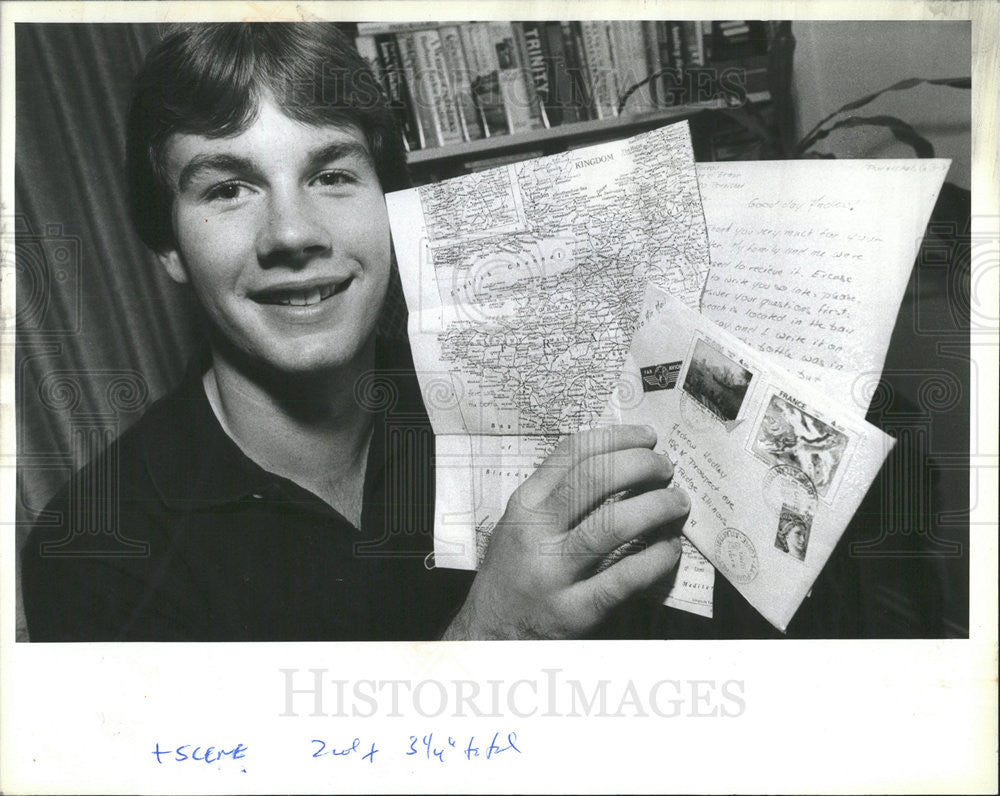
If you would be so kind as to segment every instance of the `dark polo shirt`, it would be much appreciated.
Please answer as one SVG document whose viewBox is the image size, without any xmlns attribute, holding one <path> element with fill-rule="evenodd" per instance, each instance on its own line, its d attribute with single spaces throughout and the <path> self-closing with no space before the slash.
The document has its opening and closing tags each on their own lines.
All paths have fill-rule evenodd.
<svg viewBox="0 0 1000 796">
<path fill-rule="evenodd" d="M 222 429 L 201 386 L 206 359 L 191 364 L 179 388 L 160 400 L 101 456 L 80 471 L 53 499 L 42 516 L 52 522 L 35 526 L 22 551 L 22 579 L 25 610 L 31 641 L 416 640 L 438 638 L 463 601 L 473 574 L 426 567 L 425 558 L 433 547 L 433 438 L 406 347 L 379 343 L 379 370 L 358 390 L 377 414 L 367 462 L 360 531 L 313 493 L 251 461 Z"/>
</svg>

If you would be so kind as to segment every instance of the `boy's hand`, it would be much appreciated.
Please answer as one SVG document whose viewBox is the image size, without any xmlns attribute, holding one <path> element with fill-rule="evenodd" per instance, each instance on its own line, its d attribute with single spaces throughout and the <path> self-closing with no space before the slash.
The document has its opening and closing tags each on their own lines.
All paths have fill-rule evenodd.
<svg viewBox="0 0 1000 796">
<path fill-rule="evenodd" d="M 576 638 L 596 626 L 618 603 L 658 582 L 678 564 L 681 546 L 679 536 L 691 506 L 685 492 L 670 485 L 674 470 L 668 458 L 653 452 L 656 434 L 646 426 L 616 426 L 568 436 L 510 498 L 505 513 L 495 528 L 487 553 L 463 607 L 444 634 L 444 639 Z M 600 573 L 594 574 L 603 557 L 622 544 L 637 537 L 646 542 L 646 549 L 625 557 Z M 603 505 L 609 497 L 625 491 L 625 498 Z"/>
</svg>

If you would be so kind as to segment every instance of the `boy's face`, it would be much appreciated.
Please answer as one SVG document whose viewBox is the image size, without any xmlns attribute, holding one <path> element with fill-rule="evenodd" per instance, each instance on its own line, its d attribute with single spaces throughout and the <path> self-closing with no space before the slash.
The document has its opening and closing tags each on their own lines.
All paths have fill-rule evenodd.
<svg viewBox="0 0 1000 796">
<path fill-rule="evenodd" d="M 390 232 L 383 194 L 365 141 L 360 131 L 348 127 L 310 126 L 288 118 L 270 99 L 264 99 L 255 122 L 245 132 L 224 139 L 177 133 L 168 141 L 166 151 L 167 174 L 175 192 L 172 215 L 177 248 L 159 256 L 174 280 L 191 283 L 212 324 L 231 344 L 255 361 L 290 375 L 323 372 L 354 362 L 374 331 L 387 289 L 391 258 Z"/>
</svg>

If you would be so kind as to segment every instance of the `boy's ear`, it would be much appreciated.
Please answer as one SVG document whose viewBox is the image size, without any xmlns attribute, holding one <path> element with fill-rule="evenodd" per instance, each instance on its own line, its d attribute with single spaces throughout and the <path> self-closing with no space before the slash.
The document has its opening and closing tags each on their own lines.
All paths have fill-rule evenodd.
<svg viewBox="0 0 1000 796">
<path fill-rule="evenodd" d="M 156 254 L 157 258 L 168 274 L 176 283 L 183 284 L 189 281 L 187 273 L 182 260 L 176 249 L 170 249 Z"/>
</svg>

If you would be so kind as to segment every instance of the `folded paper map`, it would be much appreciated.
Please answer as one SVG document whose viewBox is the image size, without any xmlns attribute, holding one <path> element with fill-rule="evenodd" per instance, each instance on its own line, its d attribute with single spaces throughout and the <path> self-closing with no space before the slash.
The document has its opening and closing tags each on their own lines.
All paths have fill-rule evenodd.
<svg viewBox="0 0 1000 796">
<path fill-rule="evenodd" d="M 847 526 L 895 441 L 810 383 L 776 365 L 774 358 L 756 351 L 664 291 L 649 286 L 617 396 L 626 422 L 651 425 L 658 433 L 657 450 L 668 455 L 675 464 L 674 478 L 691 497 L 691 512 L 683 532 L 769 622 L 784 631 Z"/>
<path fill-rule="evenodd" d="M 396 254 L 410 316 L 408 330 L 416 366 L 437 440 L 435 558 L 438 566 L 475 569 L 514 488 L 529 476 L 562 435 L 617 420 L 609 411 L 646 283 L 656 283 L 696 308 L 708 273 L 708 243 L 687 123 L 681 123 L 618 141 L 514 164 L 387 196 Z M 713 571 L 692 546 L 687 545 L 670 603 L 710 614 Z M 683 595 L 684 584 L 697 581 L 701 588 Z"/>
<path fill-rule="evenodd" d="M 638 304 L 649 280 L 697 308 L 709 269 L 708 240 L 686 122 L 627 139 L 510 165 L 387 196 L 394 243 L 409 314 L 408 330 L 418 373 L 434 374 L 434 399 L 427 408 L 437 434 L 507 435 L 568 434 L 595 424 L 605 412 L 629 344 Z"/>
</svg>

